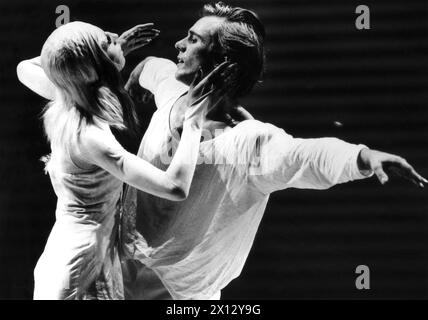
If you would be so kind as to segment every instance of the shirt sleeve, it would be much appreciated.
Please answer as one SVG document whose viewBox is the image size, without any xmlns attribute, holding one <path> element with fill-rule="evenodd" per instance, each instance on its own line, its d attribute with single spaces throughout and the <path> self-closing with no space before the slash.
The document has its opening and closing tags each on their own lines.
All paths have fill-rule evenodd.
<svg viewBox="0 0 428 320">
<path fill-rule="evenodd" d="M 260 132 L 255 139 L 249 169 L 249 178 L 261 192 L 267 194 L 282 189 L 289 188 L 312 189 L 326 189 L 338 184 L 371 176 L 373 172 L 361 172 L 358 167 L 357 160 L 359 152 L 367 146 L 351 144 L 335 138 L 304 139 L 294 138 L 283 130 L 271 125 L 265 124 L 265 129 Z"/>
<path fill-rule="evenodd" d="M 153 93 L 156 105 L 158 109 L 164 106 L 173 99 L 178 97 L 179 94 L 187 91 L 188 87 L 174 78 L 177 67 L 175 63 L 170 60 L 162 58 L 150 58 L 145 64 L 139 78 L 139 85 Z"/>
</svg>

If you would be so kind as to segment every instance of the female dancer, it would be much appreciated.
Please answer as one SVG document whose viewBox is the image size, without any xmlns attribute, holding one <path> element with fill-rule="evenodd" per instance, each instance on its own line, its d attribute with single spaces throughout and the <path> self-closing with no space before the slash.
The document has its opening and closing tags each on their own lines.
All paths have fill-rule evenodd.
<svg viewBox="0 0 428 320">
<path fill-rule="evenodd" d="M 123 299 L 123 287 L 116 243 L 118 220 L 121 212 L 121 199 L 123 182 L 149 193 L 172 200 L 181 200 L 187 197 L 197 160 L 201 131 L 202 119 L 207 107 L 221 97 L 222 89 L 218 88 L 205 95 L 205 88 L 212 87 L 212 79 L 222 75 L 226 77 L 231 68 L 224 63 L 202 80 L 196 78 L 190 89 L 190 95 L 180 144 L 168 169 L 164 172 L 125 150 L 117 141 L 111 132 L 111 128 L 122 130 L 135 128 L 136 120 L 132 103 L 123 88 L 119 72 L 124 63 L 123 53 L 119 45 L 112 41 L 111 36 L 95 26 L 80 22 L 72 22 L 57 29 L 50 35 L 43 47 L 40 60 L 43 70 L 33 62 L 22 62 L 18 67 L 18 77 L 25 83 L 38 77 L 48 77 L 51 83 L 49 90 L 33 87 L 36 92 L 45 92 L 44 96 L 52 99 L 43 112 L 44 127 L 52 151 L 46 167 L 58 199 L 56 211 L 56 222 L 51 232 L 44 251 L 38 262 L 34 272 L 35 280 L 34 299 Z M 158 34 L 148 25 L 144 28 L 147 41 Z"/>
</svg>

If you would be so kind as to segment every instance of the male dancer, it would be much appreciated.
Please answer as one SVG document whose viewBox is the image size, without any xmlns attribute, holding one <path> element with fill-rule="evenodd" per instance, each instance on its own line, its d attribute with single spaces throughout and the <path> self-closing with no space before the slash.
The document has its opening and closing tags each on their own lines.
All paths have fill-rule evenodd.
<svg viewBox="0 0 428 320">
<path fill-rule="evenodd" d="M 200 159 L 187 200 L 180 202 L 171 202 L 130 188 L 125 198 L 125 210 L 122 233 L 126 258 L 123 263 L 128 299 L 219 299 L 221 291 L 230 281 L 239 276 L 251 247 L 270 194 L 275 191 L 290 188 L 326 189 L 336 184 L 369 177 L 373 172 L 383 185 L 387 180 L 386 168 L 422 187 L 427 182 L 401 157 L 369 149 L 363 145 L 353 145 L 334 138 L 310 139 L 295 138 L 275 126 L 252 119 L 242 121 L 243 110 L 239 107 L 238 100 L 250 92 L 262 73 L 264 62 L 264 27 L 256 15 L 251 11 L 219 3 L 204 6 L 202 17 L 190 29 L 187 36 L 175 44 L 178 51 L 178 63 L 159 58 L 147 58 L 134 69 L 127 84 L 127 88 L 131 95 L 137 95 L 140 86 L 152 92 L 158 109 L 155 113 L 140 145 L 139 155 L 161 169 L 166 169 L 179 140 L 185 106 L 187 87 L 198 72 L 206 73 L 222 61 L 229 60 L 237 65 L 235 82 L 229 89 L 227 97 L 208 114 L 205 123 L 205 139 L 200 146 Z"/>
</svg>

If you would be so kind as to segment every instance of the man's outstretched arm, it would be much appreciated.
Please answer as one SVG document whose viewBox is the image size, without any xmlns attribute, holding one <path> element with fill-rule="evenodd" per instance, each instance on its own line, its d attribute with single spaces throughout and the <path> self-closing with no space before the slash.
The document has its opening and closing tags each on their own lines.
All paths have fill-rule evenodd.
<svg viewBox="0 0 428 320">
<path fill-rule="evenodd" d="M 335 138 L 304 139 L 294 138 L 278 128 L 271 126 L 267 133 L 258 138 L 259 146 L 259 161 L 250 167 L 250 178 L 263 193 L 270 193 L 277 190 L 288 188 L 315 189 L 326 189 L 338 184 L 350 181 L 367 178 L 374 174 L 378 177 L 382 184 L 388 181 L 388 175 L 384 172 L 392 173 L 409 180 L 421 187 L 428 181 L 419 174 L 401 157 L 391 154 L 369 149 L 363 145 L 351 144 Z"/>
</svg>

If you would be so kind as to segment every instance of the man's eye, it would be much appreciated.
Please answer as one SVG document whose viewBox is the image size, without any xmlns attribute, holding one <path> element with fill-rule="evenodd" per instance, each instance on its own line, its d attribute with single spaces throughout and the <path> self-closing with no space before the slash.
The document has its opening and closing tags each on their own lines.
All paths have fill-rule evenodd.
<svg viewBox="0 0 428 320">
<path fill-rule="evenodd" d="M 197 39 L 195 37 L 191 36 L 190 35 L 189 40 L 191 43 L 196 43 Z"/>
<path fill-rule="evenodd" d="M 111 44 L 111 38 L 108 34 L 107 36 L 107 43 L 110 44 Z"/>
</svg>

